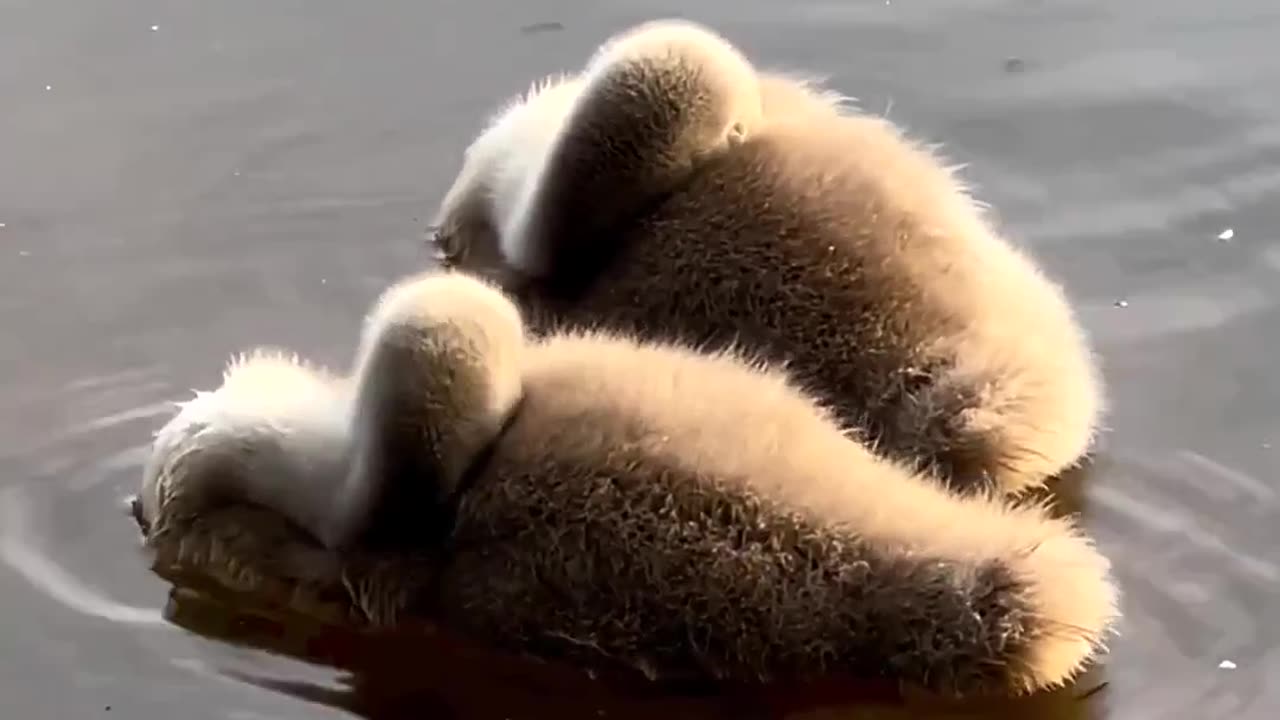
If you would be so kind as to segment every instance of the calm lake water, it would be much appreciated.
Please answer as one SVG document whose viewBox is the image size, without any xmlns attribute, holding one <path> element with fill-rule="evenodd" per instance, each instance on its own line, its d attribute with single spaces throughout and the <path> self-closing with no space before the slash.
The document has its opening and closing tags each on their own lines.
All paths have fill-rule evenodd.
<svg viewBox="0 0 1280 720">
<path fill-rule="evenodd" d="M 265 718 L 785 717 L 828 718 L 1032 717 L 1085 719 L 1264 718 L 1280 710 L 1280 117 L 1280 6 L 1266 0 L 717 0 L 705 3 L 610 0 L 341 2 L 337 0 L 0 0 L 0 386 L 0 690 L 5 716 L 23 720 Z M 1098 460 L 1077 482 L 1086 522 L 1118 566 L 1127 616 L 1106 667 L 1065 692 L 1004 707 L 939 708 L 842 697 L 663 696 L 544 676 L 453 649 L 406 659 L 391 647 L 320 641 L 297 629 L 252 623 L 191 601 L 164 612 L 169 588 L 150 574 L 120 500 L 135 489 L 149 435 L 192 387 L 210 387 L 229 353 L 260 343 L 283 344 L 326 363 L 346 363 L 363 309 L 387 282 L 426 260 L 419 229 L 456 171 L 464 145 L 497 104 L 541 74 L 579 67 L 598 41 L 635 21 L 692 11 L 692 17 L 712 23 L 764 64 L 827 72 L 837 87 L 950 150 L 1011 235 L 1027 243 L 1068 287 L 1097 341 L 1111 393 L 1110 429 Z M 248 647 L 247 642 L 366 669 L 355 675 Z"/>
</svg>

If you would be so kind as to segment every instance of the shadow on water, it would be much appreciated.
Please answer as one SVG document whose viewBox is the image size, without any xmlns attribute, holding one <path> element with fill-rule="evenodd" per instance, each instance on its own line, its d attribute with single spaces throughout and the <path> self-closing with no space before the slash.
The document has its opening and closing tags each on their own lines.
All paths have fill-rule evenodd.
<svg viewBox="0 0 1280 720">
<path fill-rule="evenodd" d="M 926 140 L 941 140 L 1011 236 L 1023 241 L 1067 288 L 1096 343 L 1109 388 L 1108 426 L 1097 458 L 1055 488 L 1062 511 L 1078 512 L 1116 568 L 1126 614 L 1103 674 L 1058 693 L 1019 702 L 953 706 L 862 687 L 720 692 L 649 689 L 482 653 L 439 637 L 416 641 L 353 637 L 287 619 L 248 616 L 211 597 L 179 595 L 151 573 L 120 502 L 136 488 L 149 435 L 191 387 L 210 387 L 229 354 L 261 342 L 286 346 L 326 364 L 344 364 L 361 312 L 388 281 L 423 262 L 420 226 L 456 171 L 463 147 L 501 98 L 526 87 L 535 75 L 578 66 L 601 38 L 640 19 L 691 12 L 675 0 L 409 2 L 134 0 L 0 0 L 0 484 L 0 689 L 5 717 L 39 720 L 116 716 L 139 720 L 481 717 L 1079 718 L 1139 720 L 1272 718 L 1280 707 L 1280 437 L 1280 126 L 1280 13 L 1269 0 L 1193 1 L 879 0 L 863 2 L 748 0 L 702 2 L 691 15 L 717 26 L 765 64 L 816 71 Z"/>
</svg>

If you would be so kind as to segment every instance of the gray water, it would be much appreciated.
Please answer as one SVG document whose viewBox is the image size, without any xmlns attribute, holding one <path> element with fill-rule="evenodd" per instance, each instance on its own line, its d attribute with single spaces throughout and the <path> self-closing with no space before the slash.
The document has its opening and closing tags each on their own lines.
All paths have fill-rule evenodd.
<svg viewBox="0 0 1280 720">
<path fill-rule="evenodd" d="M 337 0 L 0 0 L 0 398 L 0 714 L 14 720 L 401 717 L 824 717 L 1263 718 L 1280 710 L 1280 305 L 1280 7 L 1269 0 L 716 0 L 704 3 L 615 0 L 344 2 Z M 943 141 L 1011 236 L 1026 243 L 1071 292 L 1098 344 L 1111 392 L 1110 428 L 1096 464 L 1076 480 L 1086 523 L 1118 567 L 1127 617 L 1105 668 L 1063 692 L 1027 702 L 944 709 L 857 699 L 654 696 L 537 675 L 452 649 L 408 658 L 387 647 L 325 651 L 298 629 L 259 626 L 192 602 L 165 610 L 169 588 L 150 574 L 120 500 L 135 488 L 149 435 L 192 387 L 210 387 L 229 353 L 260 343 L 286 345 L 323 362 L 345 363 L 364 307 L 388 281 L 426 261 L 419 228 L 456 170 L 463 147 L 496 104 L 543 73 L 578 67 L 603 37 L 638 20 L 683 13 L 710 22 L 765 64 L 827 72 L 836 86 L 930 140 Z M 337 653 L 363 668 L 354 681 L 344 672 L 247 647 L 249 642 L 312 656 Z"/>
</svg>

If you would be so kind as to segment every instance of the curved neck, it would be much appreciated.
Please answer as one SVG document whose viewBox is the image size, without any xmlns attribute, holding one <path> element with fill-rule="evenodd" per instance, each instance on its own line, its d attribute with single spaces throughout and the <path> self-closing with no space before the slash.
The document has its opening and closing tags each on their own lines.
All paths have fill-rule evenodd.
<svg viewBox="0 0 1280 720">
<path fill-rule="evenodd" d="M 325 542 L 336 549 L 356 544 L 373 547 L 420 546 L 440 539 L 449 530 L 452 501 L 468 472 L 496 437 L 509 413 L 490 414 L 490 384 L 483 364 L 443 366 L 436 343 L 424 342 L 419 328 L 397 327 L 383 331 L 358 367 L 351 416 L 351 435 L 345 479 L 333 499 L 333 515 L 341 519 Z"/>
</svg>

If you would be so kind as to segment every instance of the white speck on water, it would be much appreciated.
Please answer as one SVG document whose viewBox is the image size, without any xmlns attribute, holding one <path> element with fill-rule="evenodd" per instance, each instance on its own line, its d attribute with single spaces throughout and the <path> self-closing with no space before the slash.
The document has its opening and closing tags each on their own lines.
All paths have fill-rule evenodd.
<svg viewBox="0 0 1280 720">
<path fill-rule="evenodd" d="M 237 177 L 241 176 L 241 172 L 237 170 L 233 172 L 233 175 Z"/>
<path fill-rule="evenodd" d="M 1127 300 L 1120 299 L 1114 302 L 1115 307 L 1122 308 L 1127 308 L 1129 304 Z"/>
<path fill-rule="evenodd" d="M 1260 446 L 1264 449 L 1271 449 L 1272 445 L 1270 442 L 1263 442 Z"/>
<path fill-rule="evenodd" d="M 52 89 L 52 85 L 48 85 L 48 83 L 45 87 L 46 92 L 47 91 L 51 91 Z"/>
<path fill-rule="evenodd" d="M 1234 238 L 1234 230 L 1231 228 L 1226 228 L 1217 235 L 1217 239 L 1221 241 L 1228 241 Z"/>
<path fill-rule="evenodd" d="M 2 229 L 6 227 L 6 223 L 2 222 L 0 222 L 0 229 Z"/>
<path fill-rule="evenodd" d="M 18 253 L 20 257 L 28 257 L 31 255 L 30 251 L 24 250 L 23 250 Z"/>
<path fill-rule="evenodd" d="M 158 25 L 152 25 L 151 24 L 150 29 L 152 32 L 156 32 L 160 29 Z"/>
<path fill-rule="evenodd" d="M 327 279 L 325 278 L 321 278 L 320 282 L 322 283 L 320 284 L 325 284 L 327 283 Z"/>
<path fill-rule="evenodd" d="M 1221 669 L 1232 670 L 1237 669 L 1237 664 L 1230 660 L 1224 660 L 1219 663 L 1218 667 Z"/>
</svg>

